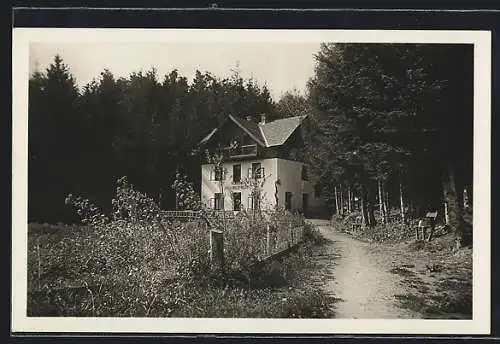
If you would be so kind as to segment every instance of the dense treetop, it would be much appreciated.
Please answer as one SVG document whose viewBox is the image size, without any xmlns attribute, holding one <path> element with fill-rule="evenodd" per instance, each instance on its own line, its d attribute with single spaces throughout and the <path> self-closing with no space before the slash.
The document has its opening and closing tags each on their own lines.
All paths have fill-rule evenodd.
<svg viewBox="0 0 500 344">
<path fill-rule="evenodd" d="M 158 199 L 167 208 L 173 207 L 175 199 L 171 186 L 180 168 L 199 187 L 199 161 L 188 153 L 196 143 L 230 114 L 239 117 L 266 113 L 270 119 L 308 114 L 306 146 L 301 155 L 311 165 L 314 178 L 323 190 L 323 195 L 332 206 L 338 200 L 337 193 L 347 188 L 363 201 L 363 209 L 372 213 L 377 201 L 414 209 L 441 208 L 445 200 L 448 205 L 454 228 L 461 227 L 462 190 L 472 194 L 472 48 L 466 45 L 402 44 L 340 44 L 324 43 L 315 56 L 316 67 L 305 92 L 291 90 L 275 101 L 266 87 L 251 79 L 243 79 L 237 70 L 228 78 L 219 78 L 208 72 L 197 71 L 191 82 L 175 70 L 160 77 L 155 69 L 131 73 L 128 77 L 116 78 L 108 69 L 79 91 L 69 69 L 58 55 L 46 70 L 32 74 L 29 84 L 29 221 L 59 222 L 72 220 L 69 210 L 64 207 L 64 198 L 69 192 L 89 197 L 102 207 L 110 202 L 118 177 L 126 176 L 143 191 Z"/>
</svg>

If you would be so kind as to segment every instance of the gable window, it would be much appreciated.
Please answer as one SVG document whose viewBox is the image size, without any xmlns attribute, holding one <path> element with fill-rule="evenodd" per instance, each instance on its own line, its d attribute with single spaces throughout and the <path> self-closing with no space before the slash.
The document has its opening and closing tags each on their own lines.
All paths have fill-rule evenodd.
<svg viewBox="0 0 500 344">
<path fill-rule="evenodd" d="M 287 210 L 291 210 L 292 208 L 292 193 L 290 192 L 285 192 L 285 209 Z"/>
<path fill-rule="evenodd" d="M 233 165 L 233 182 L 236 183 L 240 182 L 241 180 L 241 166 L 240 164 L 237 164 Z"/>
<path fill-rule="evenodd" d="M 236 211 L 241 211 L 241 192 L 237 192 L 233 193 L 233 210 Z"/>
<path fill-rule="evenodd" d="M 301 179 L 305 181 L 308 181 L 308 174 L 307 167 L 308 166 L 304 165 L 302 167 Z"/>
<path fill-rule="evenodd" d="M 223 202 L 222 193 L 215 193 L 214 196 L 214 210 L 222 210 L 223 208 Z"/>
</svg>

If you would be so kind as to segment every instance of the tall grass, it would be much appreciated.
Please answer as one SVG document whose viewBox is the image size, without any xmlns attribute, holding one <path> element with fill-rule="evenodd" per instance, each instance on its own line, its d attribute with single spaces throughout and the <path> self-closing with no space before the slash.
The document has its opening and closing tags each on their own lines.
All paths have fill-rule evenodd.
<svg viewBox="0 0 500 344">
<path fill-rule="evenodd" d="M 189 316 L 302 317 L 330 316 L 327 296 L 308 288 L 299 275 L 310 268 L 307 251 L 299 250 L 270 271 L 260 271 L 258 275 L 247 273 L 244 283 L 233 276 L 233 271 L 250 272 L 254 263 L 266 256 L 266 233 L 269 225 L 276 236 L 294 226 L 304 225 L 303 219 L 296 215 L 280 213 L 257 217 L 243 213 L 233 219 L 228 220 L 224 229 L 226 266 L 223 275 L 212 271 L 210 264 L 208 223 L 215 223 L 216 219 L 204 218 L 188 222 L 174 221 L 163 216 L 162 211 L 148 196 L 137 191 L 123 178 L 118 183 L 117 195 L 113 202 L 113 213 L 105 216 L 88 200 L 69 195 L 67 204 L 74 206 L 82 218 L 83 226 L 30 225 L 28 239 L 28 316 L 113 316 L 142 317 Z M 277 241 L 281 246 L 288 242 Z"/>
</svg>

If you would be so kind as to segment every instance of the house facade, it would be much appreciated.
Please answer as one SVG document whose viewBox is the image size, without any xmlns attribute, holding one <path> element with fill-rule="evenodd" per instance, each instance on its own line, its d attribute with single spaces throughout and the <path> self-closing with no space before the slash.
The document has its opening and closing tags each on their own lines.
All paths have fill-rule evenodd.
<svg viewBox="0 0 500 344">
<path fill-rule="evenodd" d="M 314 182 L 310 178 L 306 164 L 301 161 L 299 152 L 304 143 L 303 132 L 308 117 L 302 116 L 287 118 L 266 122 L 266 115 L 259 115 L 257 121 L 249 117 L 242 119 L 230 115 L 219 127 L 212 130 L 199 144 L 199 149 L 212 153 L 216 152 L 222 159 L 221 164 L 204 158 L 201 167 L 201 200 L 210 209 L 232 211 L 250 210 L 255 208 L 270 209 L 279 206 L 291 211 L 302 211 L 306 216 L 326 211 L 326 207 Z"/>
</svg>

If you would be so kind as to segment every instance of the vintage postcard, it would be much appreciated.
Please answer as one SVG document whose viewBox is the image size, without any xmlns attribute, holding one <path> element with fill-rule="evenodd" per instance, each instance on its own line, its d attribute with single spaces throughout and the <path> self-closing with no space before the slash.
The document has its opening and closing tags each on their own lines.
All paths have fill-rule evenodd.
<svg viewBox="0 0 500 344">
<path fill-rule="evenodd" d="M 12 332 L 118 333 L 377 334 L 488 334 L 490 330 L 490 202 L 491 32 L 484 31 L 120 29 L 13 28 Z"/>
</svg>

